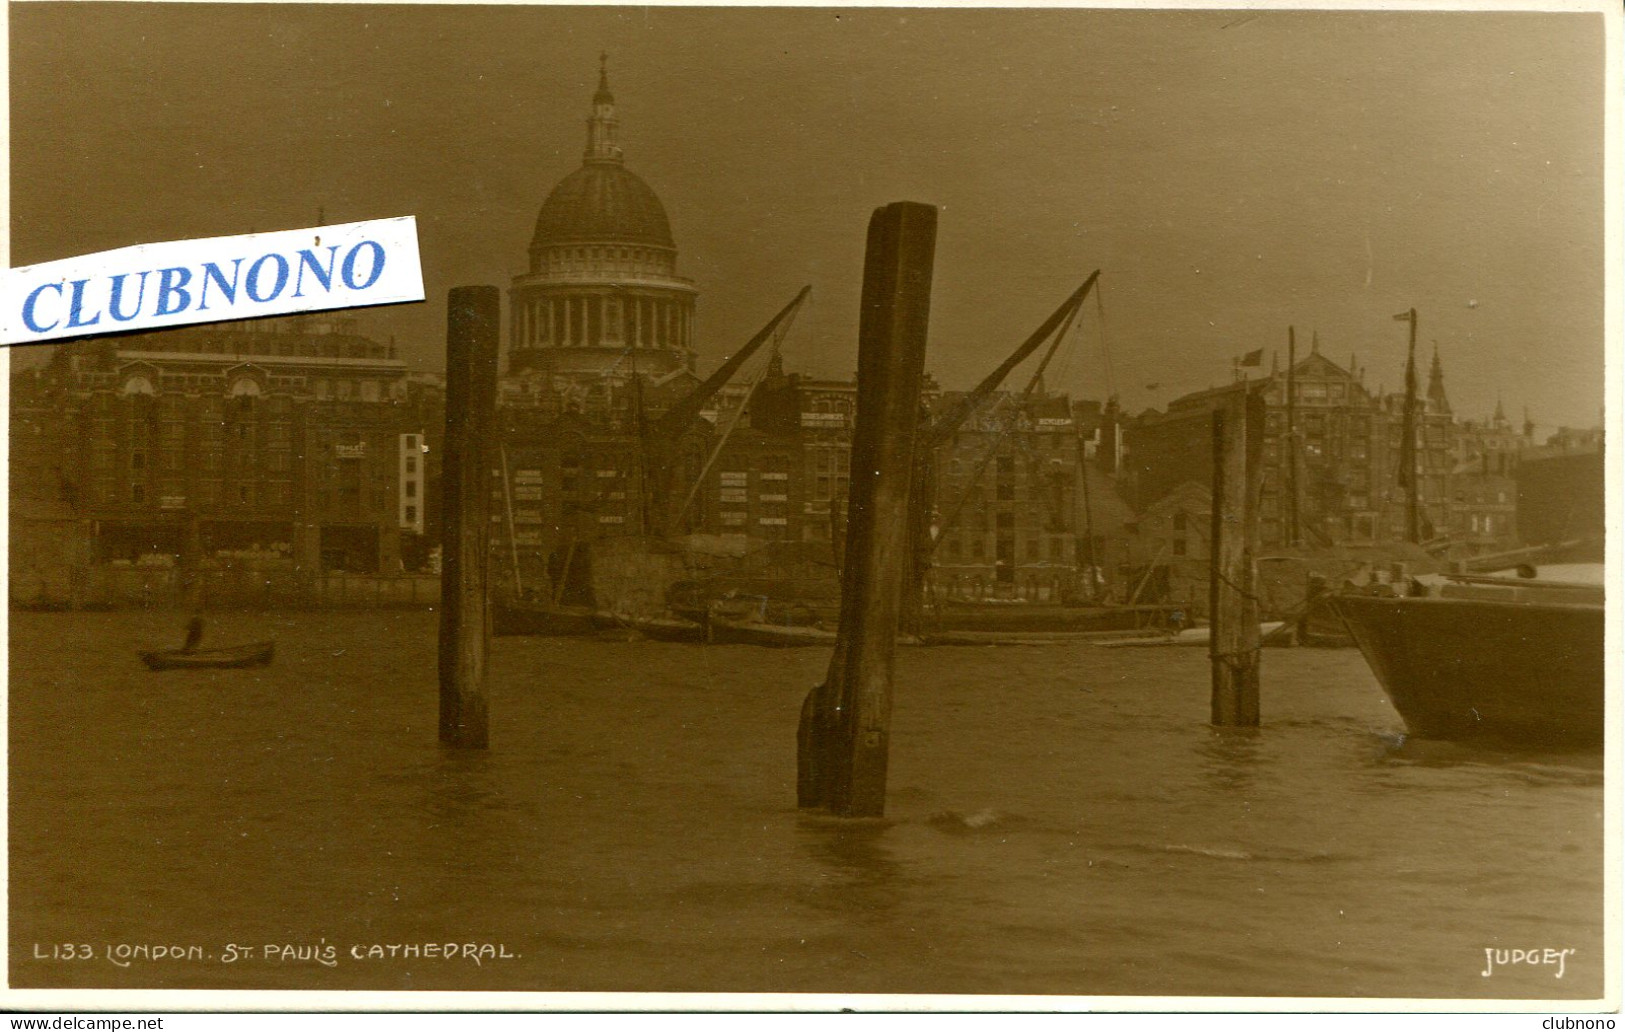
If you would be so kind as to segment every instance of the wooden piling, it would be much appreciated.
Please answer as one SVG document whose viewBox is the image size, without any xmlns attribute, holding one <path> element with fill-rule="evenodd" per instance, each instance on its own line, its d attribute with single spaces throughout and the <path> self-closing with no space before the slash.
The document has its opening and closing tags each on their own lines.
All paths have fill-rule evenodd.
<svg viewBox="0 0 1625 1032">
<path fill-rule="evenodd" d="M 876 210 L 870 221 L 861 301 L 857 412 L 853 444 L 839 635 L 825 682 L 807 695 L 798 732 L 798 804 L 803 808 L 823 809 L 842 817 L 880 817 L 884 812 L 895 643 L 905 578 L 913 561 L 909 507 L 929 311 L 937 212 L 932 206 L 902 201 Z"/>
<path fill-rule="evenodd" d="M 1257 525 L 1261 498 L 1263 462 L 1264 399 L 1254 391 L 1240 390 L 1213 413 L 1213 472 L 1210 575 L 1211 722 L 1216 726 L 1257 726 L 1260 722 L 1259 687 L 1259 612 L 1256 588 Z"/>
<path fill-rule="evenodd" d="M 484 685 L 490 626 L 488 608 L 488 551 L 492 485 L 491 464 L 495 427 L 499 338 L 500 292 L 495 286 L 455 287 L 449 292 L 445 400 L 446 424 L 441 464 L 443 537 L 439 655 L 440 741 L 449 746 L 486 749 L 488 742 L 488 713 Z"/>
</svg>

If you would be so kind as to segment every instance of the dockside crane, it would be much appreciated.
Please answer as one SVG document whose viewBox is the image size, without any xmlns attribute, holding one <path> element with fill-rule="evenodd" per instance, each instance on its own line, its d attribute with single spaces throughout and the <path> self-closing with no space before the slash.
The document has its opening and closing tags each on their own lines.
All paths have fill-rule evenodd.
<svg viewBox="0 0 1625 1032">
<path fill-rule="evenodd" d="M 659 416 L 650 420 L 640 420 L 639 435 L 645 475 L 644 496 L 645 532 L 657 535 L 677 533 L 681 513 L 674 510 L 673 502 L 679 470 L 678 458 L 680 441 L 704 408 L 750 358 L 766 343 L 779 340 L 788 329 L 791 320 L 810 292 L 810 286 L 804 286 L 794 299 L 782 308 L 767 324 L 708 377 Z"/>
<path fill-rule="evenodd" d="M 1026 393 L 1031 392 L 1065 334 L 1063 327 L 1069 326 L 1099 278 L 1101 270 L 1097 269 L 1027 338 L 974 388 L 939 415 L 922 419 L 915 451 L 916 460 L 911 495 L 910 538 L 914 560 L 910 565 L 903 598 L 902 626 L 906 633 L 919 633 L 925 576 L 931 565 L 934 543 L 930 531 L 931 516 L 934 509 L 935 453 L 1000 386 L 1015 368 L 1053 337 L 1052 346 L 1029 382 Z"/>
</svg>

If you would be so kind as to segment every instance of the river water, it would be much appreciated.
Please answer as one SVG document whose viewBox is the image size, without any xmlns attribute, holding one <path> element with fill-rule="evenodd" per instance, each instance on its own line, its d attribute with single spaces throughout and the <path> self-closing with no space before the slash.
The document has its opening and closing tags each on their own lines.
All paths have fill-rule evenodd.
<svg viewBox="0 0 1625 1032">
<path fill-rule="evenodd" d="M 1603 994 L 1603 765 L 1600 757 L 1490 754 L 1411 740 L 1355 650 L 1270 650 L 1263 655 L 1264 728 L 1254 733 L 1210 729 L 1205 650 L 1048 647 L 900 649 L 887 818 L 863 823 L 800 815 L 794 806 L 795 730 L 803 694 L 822 674 L 828 651 L 564 639 L 496 639 L 490 659 L 491 750 L 448 752 L 436 744 L 436 615 L 419 612 L 225 614 L 211 621 L 209 644 L 277 637 L 277 662 L 262 670 L 146 673 L 135 649 L 179 642 L 184 613 L 12 614 L 10 684 L 10 974 L 14 987 L 428 989 L 1582 998 Z M 1572 950 L 1557 964 L 1486 965 L 1486 949 Z"/>
</svg>

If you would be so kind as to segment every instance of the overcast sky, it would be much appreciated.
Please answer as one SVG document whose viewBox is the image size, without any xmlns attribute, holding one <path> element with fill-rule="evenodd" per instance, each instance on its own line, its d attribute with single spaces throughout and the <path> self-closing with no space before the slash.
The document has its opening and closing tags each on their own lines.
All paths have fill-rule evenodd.
<svg viewBox="0 0 1625 1032">
<path fill-rule="evenodd" d="M 440 368 L 448 287 L 508 281 L 523 270 L 537 210 L 553 185 L 579 165 L 600 50 L 607 51 L 626 161 L 665 201 L 679 248 L 679 272 L 697 282 L 702 372 L 747 338 L 805 282 L 815 291 L 786 345 L 787 367 L 835 376 L 853 371 L 864 228 L 872 208 L 899 199 L 941 206 L 928 365 L 948 387 L 968 387 L 1033 328 L 1092 270 L 1100 267 L 1103 328 L 1092 303 L 1048 385 L 1097 399 L 1115 391 L 1135 411 L 1229 379 L 1231 357 L 1258 347 L 1285 352 L 1289 323 L 1341 365 L 1355 352 L 1371 386 L 1402 387 L 1406 327 L 1391 316 L 1415 305 L 1424 350 L 1438 342 L 1456 412 L 1484 418 L 1501 395 L 1515 421 L 1525 405 L 1541 426 L 1597 424 L 1603 399 L 1603 20 L 1599 14 L 447 7 L 31 3 L 11 5 L 13 266 L 154 240 L 312 226 L 320 207 L 330 222 L 417 215 L 429 302 L 362 313 L 365 332 L 396 339 L 409 362 Z"/>
</svg>

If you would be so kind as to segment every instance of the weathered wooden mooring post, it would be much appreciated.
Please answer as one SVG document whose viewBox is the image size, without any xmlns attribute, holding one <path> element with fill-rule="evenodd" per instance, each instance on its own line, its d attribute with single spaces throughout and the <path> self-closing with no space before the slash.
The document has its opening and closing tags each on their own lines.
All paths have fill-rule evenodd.
<svg viewBox="0 0 1625 1032">
<path fill-rule="evenodd" d="M 852 455 L 839 636 L 824 683 L 813 689 L 803 705 L 798 733 L 798 803 L 801 808 L 826 810 L 841 817 L 879 817 L 884 813 L 895 646 L 905 577 L 914 560 L 909 508 L 929 312 L 937 213 L 933 206 L 901 201 L 876 210 L 869 224 L 861 301 L 857 411 Z"/>
<path fill-rule="evenodd" d="M 485 686 L 486 659 L 490 638 L 487 561 L 492 485 L 491 461 L 496 430 L 496 405 L 501 293 L 496 286 L 453 287 L 448 296 L 445 427 L 441 461 L 443 538 L 439 646 L 439 723 L 441 743 L 455 747 L 486 748 L 488 744 L 488 713 Z"/>
<path fill-rule="evenodd" d="M 1210 560 L 1210 604 L 1211 722 L 1216 726 L 1258 726 L 1260 722 L 1259 681 L 1260 633 L 1256 570 L 1257 532 L 1263 477 L 1264 398 L 1244 385 L 1213 413 L 1212 443 L 1213 471 Z"/>
</svg>

